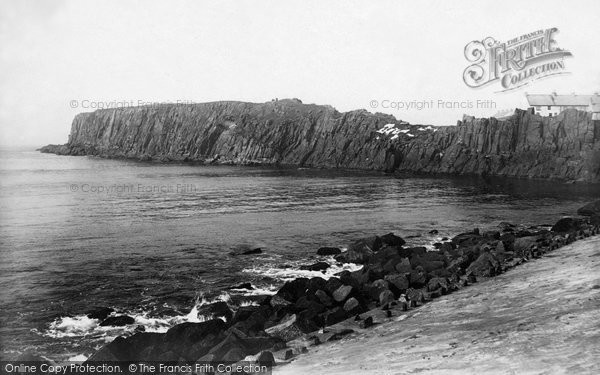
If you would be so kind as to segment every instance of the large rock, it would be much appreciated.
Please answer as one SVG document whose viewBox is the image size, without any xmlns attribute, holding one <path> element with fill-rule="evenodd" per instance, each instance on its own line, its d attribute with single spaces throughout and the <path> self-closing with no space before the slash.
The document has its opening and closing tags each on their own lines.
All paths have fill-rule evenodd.
<svg viewBox="0 0 600 375">
<path fill-rule="evenodd" d="M 315 271 L 323 271 L 327 270 L 330 266 L 328 263 L 324 262 L 316 262 L 316 263 L 309 265 L 304 265 L 300 266 L 301 271 L 302 270 Z"/>
<path fill-rule="evenodd" d="M 135 323 L 135 319 L 133 317 L 126 315 L 119 315 L 117 316 L 111 316 L 107 318 L 100 323 L 100 326 L 121 326 L 130 325 Z"/>
<path fill-rule="evenodd" d="M 389 233 L 380 237 L 383 244 L 391 246 L 397 247 L 405 245 L 405 240 L 400 237 L 393 234 L 394 233 Z"/>
<path fill-rule="evenodd" d="M 194 361 L 206 354 L 219 342 L 225 338 L 225 332 L 226 324 L 220 319 L 215 319 L 199 323 L 182 323 L 174 326 L 169 329 L 164 336 L 163 353 L 172 352 L 178 358 L 183 358 Z M 162 357 L 155 357 L 155 361 Z M 166 359 L 172 360 L 173 356 Z"/>
<path fill-rule="evenodd" d="M 384 246 L 386 247 L 381 248 L 378 252 L 372 255 L 369 260 L 369 264 L 376 264 L 381 266 L 385 265 L 388 261 L 394 259 L 399 259 L 397 260 L 403 259 L 399 255 L 398 248 L 389 246 Z"/>
<path fill-rule="evenodd" d="M 224 317 L 227 321 L 231 321 L 232 317 L 233 317 L 233 313 L 226 302 L 221 301 L 202 306 L 198 310 L 198 315 L 206 316 L 211 318 Z"/>
<path fill-rule="evenodd" d="M 577 210 L 578 215 L 589 216 L 600 216 L 600 200 L 599 200 L 592 202 L 585 205 L 581 207 Z"/>
<path fill-rule="evenodd" d="M 533 247 L 537 246 L 538 242 L 538 236 L 528 236 L 524 237 L 516 238 L 512 246 L 514 252 L 516 256 L 520 257 L 524 257 Z M 503 245 L 504 249 L 506 247 Z"/>
<path fill-rule="evenodd" d="M 232 256 L 251 255 L 261 254 L 263 249 L 259 248 L 255 248 L 245 245 L 241 245 L 232 249 L 229 254 Z"/>
<path fill-rule="evenodd" d="M 294 339 L 302 335 L 303 331 L 300 329 L 296 323 L 298 315 L 294 314 L 281 320 L 279 324 L 265 329 L 265 332 L 271 336 L 279 338 L 286 342 Z"/>
<path fill-rule="evenodd" d="M 109 315 L 115 311 L 114 309 L 107 307 L 98 307 L 90 310 L 86 313 L 86 316 L 91 319 L 96 319 L 102 321 L 106 319 Z"/>
<path fill-rule="evenodd" d="M 390 274 L 385 276 L 385 280 L 389 282 L 390 288 L 395 294 L 399 296 L 401 294 L 405 292 L 405 290 L 409 288 L 409 281 L 405 275 L 399 274 Z"/>
<path fill-rule="evenodd" d="M 290 302 L 295 303 L 297 299 L 305 295 L 309 279 L 305 278 L 299 278 L 294 280 L 286 282 L 279 290 L 276 294 L 281 297 Z"/>
<path fill-rule="evenodd" d="M 489 252 L 483 252 L 475 262 L 471 263 L 467 270 L 467 273 L 471 273 L 477 276 L 489 277 L 497 275 L 501 271 L 500 262 Z"/>
<path fill-rule="evenodd" d="M 262 305 L 260 306 L 256 306 L 256 309 L 245 319 L 241 319 L 238 313 L 239 309 L 234 316 L 232 322 L 232 326 L 245 333 L 245 334 L 252 335 L 261 332 L 264 328 L 270 317 L 273 312 L 272 307 L 267 305 Z M 248 307 L 254 307 L 253 305 Z"/>
<path fill-rule="evenodd" d="M 552 231 L 560 233 L 571 232 L 576 231 L 580 229 L 583 223 L 583 221 L 577 218 L 562 218 L 552 227 Z"/>
<path fill-rule="evenodd" d="M 372 255 L 380 249 L 381 245 L 381 239 L 376 236 L 361 239 L 353 243 L 349 246 L 347 251 L 337 255 L 335 258 L 338 262 L 347 263 L 353 263 L 362 264 L 368 262 Z"/>
<path fill-rule="evenodd" d="M 317 250 L 317 254 L 320 255 L 324 256 L 331 255 L 336 255 L 341 253 L 341 251 L 339 248 L 335 247 L 322 247 Z"/>
<path fill-rule="evenodd" d="M 343 285 L 333 292 L 333 297 L 336 302 L 341 303 L 343 302 L 350 296 L 354 289 L 352 286 L 347 285 Z"/>
<path fill-rule="evenodd" d="M 124 361 L 147 361 L 154 360 L 156 355 L 166 350 L 163 346 L 164 334 L 158 333 L 144 333 L 138 333 L 126 338 L 118 337 L 108 344 L 104 345 L 101 349 L 94 353 L 86 362 L 101 362 Z"/>
<path fill-rule="evenodd" d="M 327 307 L 331 307 L 333 304 L 333 302 L 330 296 L 324 291 L 320 289 L 315 292 L 315 295 L 318 299 L 321 304 Z"/>
<path fill-rule="evenodd" d="M 420 266 L 427 272 L 431 272 L 437 269 L 444 268 L 445 266 L 445 262 L 441 260 L 430 260 L 425 256 L 414 256 L 410 259 L 411 265 L 414 268 Z"/>
</svg>

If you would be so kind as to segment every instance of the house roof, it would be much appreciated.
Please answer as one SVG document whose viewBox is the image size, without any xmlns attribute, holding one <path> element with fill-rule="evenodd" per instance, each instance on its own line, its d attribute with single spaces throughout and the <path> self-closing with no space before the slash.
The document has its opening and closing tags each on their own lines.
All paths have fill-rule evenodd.
<svg viewBox="0 0 600 375">
<path fill-rule="evenodd" d="M 555 106 L 588 106 L 593 103 L 600 103 L 600 95 L 566 95 L 544 94 L 533 94 L 531 95 L 526 95 L 529 105 L 536 106 L 546 106 L 550 105 Z"/>
</svg>

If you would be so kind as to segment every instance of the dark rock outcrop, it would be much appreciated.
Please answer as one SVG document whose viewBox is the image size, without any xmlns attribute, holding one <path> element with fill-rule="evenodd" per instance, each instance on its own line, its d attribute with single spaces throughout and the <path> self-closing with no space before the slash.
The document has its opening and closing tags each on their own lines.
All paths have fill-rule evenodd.
<svg viewBox="0 0 600 375">
<path fill-rule="evenodd" d="M 167 161 L 188 161 L 206 163 L 249 164 L 273 164 L 333 168 L 365 169 L 385 171 L 489 175 L 576 180 L 594 182 L 600 181 L 600 121 L 592 120 L 590 113 L 567 110 L 554 117 L 542 117 L 520 109 L 504 120 L 466 117 L 455 126 L 431 128 L 409 125 L 388 115 L 360 110 L 342 113 L 329 106 L 306 104 L 293 100 L 281 100 L 261 104 L 228 101 L 185 105 L 164 105 L 100 110 L 75 116 L 67 145 L 47 145 L 39 151 L 68 155 L 96 155 L 106 157 Z"/>
<path fill-rule="evenodd" d="M 123 326 L 132 324 L 136 321 L 135 320 L 134 318 L 127 315 L 117 315 L 119 316 L 114 316 L 108 317 L 100 323 L 100 326 Z"/>
<path fill-rule="evenodd" d="M 577 210 L 578 215 L 587 216 L 600 216 L 600 200 L 599 200 L 592 202 L 585 205 L 581 207 Z"/>
<path fill-rule="evenodd" d="M 326 256 L 327 255 L 336 255 L 341 253 L 341 251 L 339 248 L 333 247 L 322 247 L 318 249 L 317 254 Z"/>
</svg>

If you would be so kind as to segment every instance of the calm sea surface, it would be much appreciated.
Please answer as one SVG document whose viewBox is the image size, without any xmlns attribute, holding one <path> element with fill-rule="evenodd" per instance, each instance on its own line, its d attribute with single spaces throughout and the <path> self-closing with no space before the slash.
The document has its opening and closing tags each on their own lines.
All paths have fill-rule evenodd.
<svg viewBox="0 0 600 375">
<path fill-rule="evenodd" d="M 30 149 L 5 149 L 0 151 L 0 344 L 3 356 L 9 358 L 28 349 L 58 360 L 83 359 L 105 342 L 138 326 L 159 333 L 180 322 L 202 320 L 196 309 L 213 300 L 226 300 L 232 307 L 250 303 L 260 293 L 270 293 L 287 279 L 318 274 L 298 271 L 298 266 L 320 260 L 315 254 L 319 246 L 345 246 L 350 240 L 363 236 L 393 232 L 407 238 L 408 244 L 425 245 L 474 227 L 491 228 L 504 221 L 527 225 L 554 223 L 561 216 L 574 214 L 579 205 L 600 198 L 600 186 L 479 178 L 418 178 L 400 179 L 375 173 L 316 170 L 217 166 L 171 165 L 43 154 Z M 136 319 L 135 325 L 124 328 L 99 327 L 98 321 L 86 317 L 84 312 L 95 306 L 109 306 Z M 228 254 L 239 246 L 261 247 L 263 254 L 233 257 Z M 248 281 L 255 285 L 256 291 L 228 290 L 231 286 Z M 337 265 L 325 277 L 352 265 Z M 429 235 L 431 229 L 439 229 L 439 234 Z"/>
</svg>

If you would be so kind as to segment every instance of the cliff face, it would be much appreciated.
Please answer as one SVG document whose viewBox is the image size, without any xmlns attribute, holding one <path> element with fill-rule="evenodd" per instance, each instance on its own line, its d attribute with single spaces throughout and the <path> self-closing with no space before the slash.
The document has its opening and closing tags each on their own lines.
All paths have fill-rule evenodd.
<svg viewBox="0 0 600 375">
<path fill-rule="evenodd" d="M 341 113 L 329 106 L 305 105 L 293 99 L 266 103 L 220 102 L 186 105 L 168 105 L 101 110 L 77 115 L 73 121 L 69 142 L 63 146 L 45 146 L 41 151 L 73 155 L 96 155 L 106 157 L 244 164 L 276 164 L 315 167 L 363 169 L 436 173 L 482 174 L 525 177 L 570 179 L 594 182 L 600 181 L 600 122 L 591 120 L 591 114 L 570 110 L 552 118 L 544 118 L 518 110 L 507 120 L 466 118 L 456 126 L 432 128 L 411 125 L 384 114 L 372 114 L 363 110 Z"/>
</svg>

